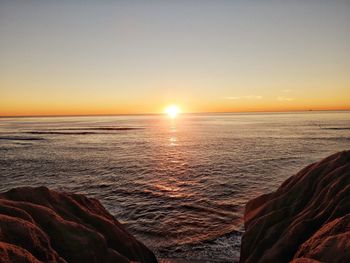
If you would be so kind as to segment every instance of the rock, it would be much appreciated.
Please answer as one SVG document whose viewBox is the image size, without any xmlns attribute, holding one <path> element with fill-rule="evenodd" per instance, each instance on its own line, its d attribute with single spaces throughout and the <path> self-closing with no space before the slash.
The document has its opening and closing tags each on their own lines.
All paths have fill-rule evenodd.
<svg viewBox="0 0 350 263">
<path fill-rule="evenodd" d="M 124 228 L 96 199 L 88 198 L 83 195 L 57 192 L 44 187 L 33 188 L 28 187 L 13 189 L 0 195 L 0 262 L 45 262 L 56 263 L 94 262 L 98 263 L 109 262 L 157 262 L 153 253 L 144 245 L 127 232 Z"/>
<path fill-rule="evenodd" d="M 350 151 L 343 151 L 330 156 L 321 161 L 308 166 L 284 182 L 275 192 L 261 196 L 247 203 L 244 219 L 246 230 L 242 239 L 240 262 L 252 263 L 263 262 L 282 262 L 305 263 L 328 262 L 350 262 Z"/>
</svg>

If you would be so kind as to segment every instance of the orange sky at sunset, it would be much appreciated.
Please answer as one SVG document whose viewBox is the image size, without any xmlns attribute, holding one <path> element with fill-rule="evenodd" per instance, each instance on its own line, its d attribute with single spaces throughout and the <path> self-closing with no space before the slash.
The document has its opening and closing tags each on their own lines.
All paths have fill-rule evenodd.
<svg viewBox="0 0 350 263">
<path fill-rule="evenodd" d="M 183 112 L 235 112 L 258 111 L 339 110 L 350 110 L 350 4 L 338 1 L 292 1 L 283 4 L 276 1 L 257 2 L 235 1 L 177 1 L 153 1 L 151 5 L 141 1 L 124 1 L 108 2 L 99 5 L 94 2 L 47 2 L 34 1 L 1 1 L 0 6 L 0 55 L 0 116 L 130 114 L 163 113 L 166 105 L 177 104 Z"/>
</svg>

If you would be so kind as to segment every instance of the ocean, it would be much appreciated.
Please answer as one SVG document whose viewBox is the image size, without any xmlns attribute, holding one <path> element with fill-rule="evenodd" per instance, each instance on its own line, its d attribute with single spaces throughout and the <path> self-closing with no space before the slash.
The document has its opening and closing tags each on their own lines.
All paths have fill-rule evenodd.
<svg viewBox="0 0 350 263">
<path fill-rule="evenodd" d="M 350 149 L 350 112 L 309 112 L 287 113 L 193 114 L 183 114 L 174 119 L 161 115 L 127 115 L 113 116 L 0 118 L 0 192 L 19 186 L 45 186 L 55 189 L 85 194 L 99 199 L 108 210 L 133 234 L 156 253 L 157 257 L 222 262 L 231 262 L 238 259 L 241 235 L 243 230 L 243 215 L 245 203 L 256 196 L 273 191 L 286 179 L 309 164 L 338 151 Z"/>
</svg>

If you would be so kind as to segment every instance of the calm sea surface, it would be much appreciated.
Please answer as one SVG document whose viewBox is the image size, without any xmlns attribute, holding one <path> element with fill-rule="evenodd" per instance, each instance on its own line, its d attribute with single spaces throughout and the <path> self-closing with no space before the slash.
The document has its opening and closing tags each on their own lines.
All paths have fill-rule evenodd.
<svg viewBox="0 0 350 263">
<path fill-rule="evenodd" d="M 37 186 L 42 185 L 61 190 L 79 192 L 99 199 L 120 222 L 161 257 L 177 257 L 191 259 L 214 259 L 220 261 L 230 261 L 238 257 L 244 204 L 251 198 L 275 189 L 287 178 L 308 164 L 335 152 L 350 148 L 350 112 L 309 112 L 305 113 L 239 114 L 182 115 L 173 120 L 161 115 L 138 116 L 9 118 L 0 118 L 0 192 L 19 186 Z"/>
</svg>

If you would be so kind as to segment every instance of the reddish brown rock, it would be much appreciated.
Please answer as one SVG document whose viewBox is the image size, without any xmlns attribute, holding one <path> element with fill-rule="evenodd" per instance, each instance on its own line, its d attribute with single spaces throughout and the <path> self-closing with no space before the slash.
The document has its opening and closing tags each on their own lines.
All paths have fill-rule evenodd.
<svg viewBox="0 0 350 263">
<path fill-rule="evenodd" d="M 328 262 L 350 262 L 350 151 L 345 151 L 330 156 L 320 162 L 309 165 L 298 173 L 287 180 L 273 193 L 267 194 L 250 201 L 246 206 L 245 217 L 245 232 L 242 239 L 240 262 L 252 263 L 263 262 L 282 262 L 305 263 Z"/>
<path fill-rule="evenodd" d="M 158 262 L 150 250 L 128 233 L 116 219 L 106 211 L 104 207 L 95 199 L 76 194 L 55 192 L 45 187 L 32 188 L 26 187 L 14 189 L 0 195 L 0 262 L 49 262 L 53 263 L 94 262 L 99 263 L 108 262 Z"/>
</svg>

